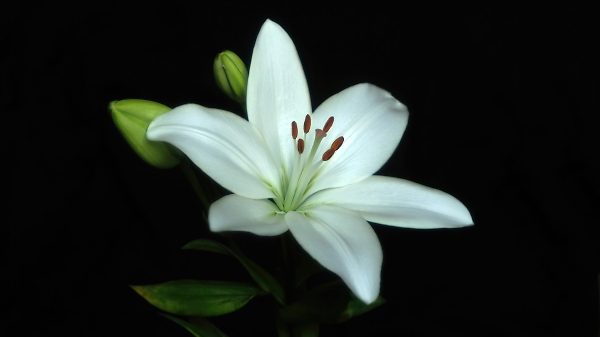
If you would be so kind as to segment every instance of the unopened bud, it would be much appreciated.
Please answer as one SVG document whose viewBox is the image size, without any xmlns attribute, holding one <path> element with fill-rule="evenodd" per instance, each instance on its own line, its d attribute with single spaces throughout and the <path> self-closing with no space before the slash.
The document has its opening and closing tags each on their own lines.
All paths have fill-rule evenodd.
<svg viewBox="0 0 600 337">
<path fill-rule="evenodd" d="M 133 149 L 144 161 L 153 166 L 159 168 L 171 168 L 179 164 L 180 160 L 176 153 L 170 145 L 160 142 L 151 141 L 146 138 L 146 133 L 148 126 L 153 119 L 166 112 L 172 109 L 157 102 L 135 99 L 125 99 L 127 100 L 114 101 L 109 104 L 109 108 L 114 122 L 121 133 Z"/>
<path fill-rule="evenodd" d="M 235 101 L 243 105 L 245 104 L 247 83 L 248 79 L 248 71 L 242 60 L 234 53 L 230 51 L 223 51 L 216 56 L 213 69 L 215 78 L 218 86 L 226 95 Z"/>
</svg>

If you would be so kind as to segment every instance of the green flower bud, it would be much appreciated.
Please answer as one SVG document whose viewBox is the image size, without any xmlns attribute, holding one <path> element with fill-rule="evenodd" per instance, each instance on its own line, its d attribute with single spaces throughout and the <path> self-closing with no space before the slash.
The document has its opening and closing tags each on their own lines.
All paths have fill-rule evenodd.
<svg viewBox="0 0 600 337">
<path fill-rule="evenodd" d="M 248 79 L 248 71 L 242 60 L 234 53 L 230 51 L 224 51 L 216 56 L 213 69 L 216 81 L 219 88 L 230 98 L 243 105 L 245 104 L 247 83 Z"/>
<path fill-rule="evenodd" d="M 171 168 L 179 164 L 180 159 L 172 147 L 165 143 L 151 141 L 146 138 L 146 133 L 148 126 L 153 119 L 162 114 L 172 109 L 157 102 L 135 99 L 127 99 L 119 101 L 113 101 L 109 105 L 114 123 L 131 146 L 140 157 L 149 164 L 158 168 Z"/>
</svg>

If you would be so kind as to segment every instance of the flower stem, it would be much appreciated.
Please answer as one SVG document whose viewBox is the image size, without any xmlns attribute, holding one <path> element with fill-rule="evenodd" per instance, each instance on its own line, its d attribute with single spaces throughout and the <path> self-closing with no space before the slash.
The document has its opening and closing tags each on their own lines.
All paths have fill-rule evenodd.
<svg viewBox="0 0 600 337">
<path fill-rule="evenodd" d="M 182 160 L 179 166 L 180 166 L 184 174 L 190 183 L 196 194 L 199 198 L 203 205 L 205 211 L 209 211 L 208 210 L 211 204 L 207 198 L 206 194 L 201 185 L 194 171 L 192 166 L 188 160 Z"/>
<path fill-rule="evenodd" d="M 293 303 L 301 292 L 306 291 L 306 284 L 303 282 L 298 285 L 296 269 L 298 265 L 298 261 L 299 257 L 296 251 L 296 245 L 293 237 L 289 231 L 278 237 L 280 247 L 280 251 L 278 263 L 281 271 L 281 276 L 280 280 L 283 286 L 286 300 L 286 304 Z M 280 337 L 317 337 L 319 330 L 319 324 L 311 322 L 299 323 L 287 323 L 277 316 L 276 320 L 278 335 Z"/>
<path fill-rule="evenodd" d="M 281 258 L 280 265 L 282 273 L 282 280 L 281 280 L 284 290 L 285 294 L 286 302 L 293 302 L 295 299 L 294 289 L 295 285 L 294 279 L 295 279 L 293 264 L 294 256 L 292 249 L 293 248 L 290 241 L 291 237 L 289 231 L 278 237 L 280 243 L 280 247 L 281 251 L 279 255 Z"/>
<path fill-rule="evenodd" d="M 277 238 L 279 245 L 279 254 L 276 254 L 277 258 L 277 265 L 279 273 L 279 280 L 283 287 L 284 292 L 287 304 L 293 301 L 290 286 L 293 286 L 293 275 L 291 275 L 292 270 L 290 270 L 290 259 L 291 259 L 287 237 L 289 233 L 285 233 Z M 291 330 L 291 325 L 280 318 L 278 312 L 279 308 L 276 308 L 275 316 L 278 335 L 280 337 L 292 337 Z"/>
</svg>

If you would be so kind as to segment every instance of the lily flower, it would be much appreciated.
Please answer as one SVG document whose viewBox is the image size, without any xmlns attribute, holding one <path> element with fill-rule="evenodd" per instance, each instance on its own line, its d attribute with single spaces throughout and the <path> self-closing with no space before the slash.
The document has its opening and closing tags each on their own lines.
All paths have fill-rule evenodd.
<svg viewBox="0 0 600 337">
<path fill-rule="evenodd" d="M 209 226 L 212 231 L 245 231 L 264 236 L 279 235 L 289 230 L 303 249 L 326 268 L 339 275 L 355 295 L 367 304 L 375 301 L 379 294 L 382 259 L 382 248 L 374 230 L 367 221 L 393 226 L 424 229 L 461 227 L 473 224 L 469 211 L 461 202 L 447 193 L 398 178 L 373 175 L 390 157 L 398 145 L 408 121 L 408 109 L 389 93 L 371 84 L 357 84 L 330 97 L 313 112 L 305 76 L 295 47 L 289 36 L 277 23 L 267 20 L 261 28 L 253 52 L 247 87 L 248 121 L 231 112 L 190 104 L 178 107 L 156 118 L 148 127 L 147 139 L 168 142 L 180 149 L 201 169 L 219 184 L 233 193 L 214 202 L 209 209 Z"/>
</svg>

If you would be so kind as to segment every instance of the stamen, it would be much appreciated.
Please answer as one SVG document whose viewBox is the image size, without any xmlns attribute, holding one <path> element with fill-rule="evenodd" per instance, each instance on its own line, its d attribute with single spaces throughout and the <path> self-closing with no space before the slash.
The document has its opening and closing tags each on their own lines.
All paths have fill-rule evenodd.
<svg viewBox="0 0 600 337">
<path fill-rule="evenodd" d="M 304 125 L 304 133 L 308 133 L 310 131 L 311 123 L 311 117 L 307 114 L 305 118 Z"/>
<path fill-rule="evenodd" d="M 329 117 L 321 129 L 314 129 L 314 141 L 310 142 L 310 149 L 306 149 L 307 144 L 306 140 L 311 129 L 312 119 L 308 113 L 305 117 L 303 128 L 304 133 L 303 137 L 298 135 L 298 126 L 296 121 L 291 122 L 292 133 L 292 137 L 296 143 L 297 152 L 293 161 L 293 168 L 286 174 L 283 192 L 277 205 L 282 212 L 297 209 L 307 197 L 306 194 L 312 185 L 312 182 L 319 173 L 324 162 L 330 160 L 338 149 L 341 147 L 345 140 L 342 136 L 336 138 L 331 145 L 322 155 L 320 160 L 317 159 L 321 142 L 326 137 L 334 122 L 334 117 Z M 306 151 L 306 155 L 302 154 Z"/>
<path fill-rule="evenodd" d="M 291 125 L 292 127 L 292 136 L 294 140 L 297 138 L 298 132 L 297 124 L 294 120 Z"/>
<path fill-rule="evenodd" d="M 322 159 L 324 161 L 328 161 L 332 157 L 335 152 L 336 151 L 332 148 L 330 148 L 323 154 Z"/>
<path fill-rule="evenodd" d="M 326 122 L 323 128 L 324 133 L 325 132 L 328 132 L 332 126 L 334 121 L 334 117 L 332 115 Z"/>
<path fill-rule="evenodd" d="M 299 139 L 298 142 L 298 151 L 301 155 L 304 151 L 304 146 L 305 144 L 303 139 Z"/>
<path fill-rule="evenodd" d="M 340 137 L 339 137 L 332 143 L 331 148 L 332 149 L 335 151 L 336 151 L 340 148 L 344 141 L 344 137 L 342 136 Z"/>
</svg>

